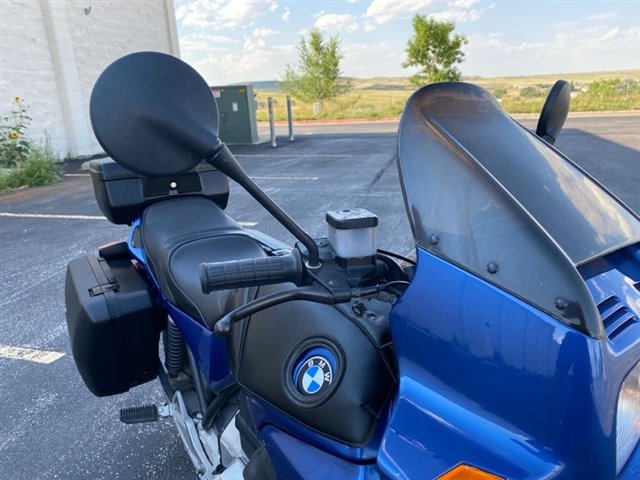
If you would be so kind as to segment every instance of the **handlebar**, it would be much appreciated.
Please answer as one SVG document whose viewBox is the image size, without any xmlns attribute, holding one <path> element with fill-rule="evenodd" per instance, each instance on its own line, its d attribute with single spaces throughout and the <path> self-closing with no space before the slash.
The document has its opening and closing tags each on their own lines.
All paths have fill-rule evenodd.
<svg viewBox="0 0 640 480">
<path fill-rule="evenodd" d="M 201 284 L 203 293 L 207 294 L 214 290 L 229 289 L 258 286 L 286 282 L 301 283 L 304 270 L 303 262 L 298 251 L 294 249 L 290 255 L 277 256 L 209 263 L 202 263 L 199 268 Z"/>
</svg>

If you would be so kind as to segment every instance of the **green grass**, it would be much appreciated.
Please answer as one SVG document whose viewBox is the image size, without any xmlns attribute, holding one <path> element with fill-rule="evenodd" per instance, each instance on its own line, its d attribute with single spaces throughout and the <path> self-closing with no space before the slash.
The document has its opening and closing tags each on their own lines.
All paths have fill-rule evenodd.
<svg viewBox="0 0 640 480">
<path fill-rule="evenodd" d="M 58 178 L 57 167 L 53 162 L 50 154 L 46 149 L 40 148 L 33 148 L 33 154 L 20 167 L 13 169 L 8 169 L 0 171 L 0 193 L 2 193 L 23 187 L 47 184 L 55 182 Z"/>
<path fill-rule="evenodd" d="M 395 117 L 399 116 L 411 91 L 354 90 L 331 101 L 324 102 L 321 114 L 314 114 L 312 104 L 300 102 L 294 99 L 292 104 L 293 116 L 294 120 L 328 120 L 351 119 L 377 119 Z M 281 92 L 258 92 L 257 97 L 258 104 L 263 107 L 257 109 L 257 121 L 268 121 L 268 111 L 266 105 L 268 96 L 274 98 L 274 112 L 277 121 L 286 120 L 286 95 Z"/>
<path fill-rule="evenodd" d="M 472 77 L 463 80 L 483 86 L 500 99 L 502 105 L 508 113 L 539 113 L 547 93 L 553 83 L 560 78 L 572 82 L 574 91 L 571 103 L 571 112 L 633 110 L 640 110 L 640 87 L 636 84 L 634 88 L 616 88 L 616 84 L 630 85 L 634 82 L 640 82 L 640 70 L 621 71 L 489 78 Z M 398 118 L 408 97 L 413 91 L 406 78 L 388 78 L 378 77 L 369 79 L 349 79 L 354 87 L 351 92 L 332 101 L 325 102 L 321 114 L 314 114 L 312 104 L 293 101 L 293 120 L 321 120 Z M 277 121 L 286 120 L 286 95 L 278 90 L 257 90 L 257 99 L 259 106 L 257 113 L 258 121 L 268 121 L 267 100 L 270 96 L 274 98 L 274 108 Z"/>
</svg>

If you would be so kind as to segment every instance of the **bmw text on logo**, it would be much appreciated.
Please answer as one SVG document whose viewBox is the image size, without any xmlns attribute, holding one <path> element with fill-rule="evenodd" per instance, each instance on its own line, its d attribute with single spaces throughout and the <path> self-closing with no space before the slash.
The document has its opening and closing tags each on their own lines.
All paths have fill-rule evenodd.
<svg viewBox="0 0 640 480">
<path fill-rule="evenodd" d="M 311 395 L 320 393 L 332 384 L 333 374 L 330 363 L 323 357 L 319 356 L 315 356 L 308 359 L 302 368 L 298 377 L 298 387 L 302 394 Z"/>
</svg>

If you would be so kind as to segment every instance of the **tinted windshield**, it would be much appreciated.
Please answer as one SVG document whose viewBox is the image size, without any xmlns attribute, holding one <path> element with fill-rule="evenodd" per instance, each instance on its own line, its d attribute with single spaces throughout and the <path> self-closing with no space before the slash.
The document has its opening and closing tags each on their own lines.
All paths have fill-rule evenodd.
<svg viewBox="0 0 640 480">
<path fill-rule="evenodd" d="M 640 222 L 631 212 L 563 156 L 507 116 L 490 94 L 479 87 L 461 83 L 433 84 L 420 90 L 411 97 L 403 114 L 398 135 L 398 157 L 406 203 L 416 243 L 486 278 L 525 299 L 555 314 L 555 298 L 567 294 L 577 301 L 584 291 L 574 266 L 626 245 L 640 241 Z M 498 272 L 488 273 L 489 264 L 497 265 Z"/>
</svg>

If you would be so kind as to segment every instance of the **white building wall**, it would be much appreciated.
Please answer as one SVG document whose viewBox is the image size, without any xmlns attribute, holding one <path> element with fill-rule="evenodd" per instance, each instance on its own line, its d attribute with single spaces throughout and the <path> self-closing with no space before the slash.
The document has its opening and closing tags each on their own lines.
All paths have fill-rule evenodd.
<svg viewBox="0 0 640 480">
<path fill-rule="evenodd" d="M 127 53 L 144 50 L 160 51 L 179 56 L 173 0 L 90 1 L 30 0 L 0 0 L 0 114 L 6 116 L 15 95 L 21 96 L 29 106 L 33 122 L 28 135 L 35 140 L 42 141 L 46 133 L 50 137 L 52 145 L 60 156 L 82 156 L 100 153 L 101 149 L 91 131 L 88 113 L 91 90 L 98 76 L 108 64 Z"/>
<path fill-rule="evenodd" d="M 0 0 L 0 120 L 4 122 L 4 118 L 10 114 L 14 97 L 20 96 L 28 107 L 28 113 L 33 118 L 28 135 L 38 141 L 44 141 L 45 134 L 49 135 L 54 149 L 65 156 L 68 150 L 66 133 L 51 55 L 48 43 L 41 5 L 35 1 L 16 2 Z"/>
</svg>

